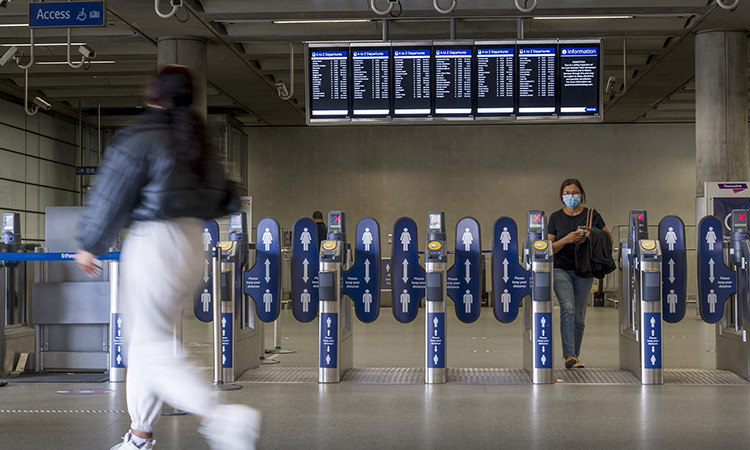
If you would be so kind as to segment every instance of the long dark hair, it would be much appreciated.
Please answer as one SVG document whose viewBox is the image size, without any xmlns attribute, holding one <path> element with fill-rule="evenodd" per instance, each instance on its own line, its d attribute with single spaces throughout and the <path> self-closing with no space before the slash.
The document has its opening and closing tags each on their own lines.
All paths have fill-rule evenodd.
<svg viewBox="0 0 750 450">
<path fill-rule="evenodd" d="M 173 145 L 178 161 L 188 167 L 199 179 L 202 184 L 207 179 L 207 170 L 212 150 L 211 142 L 204 119 L 192 108 L 194 88 L 193 83 L 193 76 L 190 70 L 182 66 L 166 66 L 158 75 L 156 79 L 149 88 L 147 93 L 150 101 L 160 108 L 160 113 L 167 116 L 171 125 Z"/>
</svg>

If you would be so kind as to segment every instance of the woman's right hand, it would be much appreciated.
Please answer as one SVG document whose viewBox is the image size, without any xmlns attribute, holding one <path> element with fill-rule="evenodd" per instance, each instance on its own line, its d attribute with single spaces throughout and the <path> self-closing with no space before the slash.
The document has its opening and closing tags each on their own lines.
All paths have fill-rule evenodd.
<svg viewBox="0 0 750 450">
<path fill-rule="evenodd" d="M 563 238 L 567 243 L 575 243 L 583 239 L 584 235 L 584 234 L 577 230 L 570 233 Z"/>
</svg>

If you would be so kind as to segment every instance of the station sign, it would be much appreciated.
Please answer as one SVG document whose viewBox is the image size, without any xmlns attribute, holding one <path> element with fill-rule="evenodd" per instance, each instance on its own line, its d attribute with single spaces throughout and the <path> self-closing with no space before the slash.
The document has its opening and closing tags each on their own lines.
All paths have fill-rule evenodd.
<svg viewBox="0 0 750 450">
<path fill-rule="evenodd" d="M 394 316 L 399 322 L 406 323 L 413 321 L 417 317 L 419 301 L 425 296 L 425 271 L 419 263 L 418 253 L 419 249 L 418 244 L 417 226 L 413 219 L 404 217 L 397 220 L 394 226 L 392 250 L 392 304 Z"/>
<path fill-rule="evenodd" d="M 477 221 L 470 216 L 459 221 L 456 228 L 456 241 L 455 262 L 447 274 L 447 294 L 454 302 L 458 319 L 465 323 L 473 323 L 479 318 L 481 307 L 481 240 L 480 227 Z"/>
<path fill-rule="evenodd" d="M 699 311 L 703 320 L 709 323 L 716 323 L 722 318 L 724 310 L 724 304 L 728 297 L 736 293 L 736 273 L 729 269 L 724 262 L 722 244 L 722 223 L 716 216 L 705 216 L 699 223 L 696 247 L 698 259 L 698 291 Z"/>
<path fill-rule="evenodd" d="M 347 295 L 353 300 L 355 307 L 355 312 L 359 320 L 366 323 L 370 323 L 377 319 L 380 309 L 380 267 L 381 253 L 379 225 L 377 221 L 371 218 L 364 218 L 357 224 L 355 248 L 355 261 L 353 266 L 343 274 L 343 293 Z"/>
<path fill-rule="evenodd" d="M 96 175 L 99 168 L 99 166 L 76 166 L 76 175 Z"/>
<path fill-rule="evenodd" d="M 310 218 L 299 218 L 293 226 L 292 247 L 292 267 L 291 271 L 292 281 L 293 315 L 300 322 L 310 322 L 316 318 L 318 313 L 319 266 L 318 257 L 318 244 L 317 224 Z"/>
<path fill-rule="evenodd" d="M 41 3 L 29 3 L 29 28 L 43 28 L 62 27 L 67 28 L 90 27 L 102 27 L 106 26 L 106 13 L 107 9 L 104 1 L 88 1 L 84 2 L 63 2 Z"/>
<path fill-rule="evenodd" d="M 256 260 L 254 266 L 247 272 L 243 273 L 243 289 L 245 294 L 249 295 L 255 300 L 258 318 L 266 323 L 275 321 L 279 317 L 280 309 L 281 285 L 280 280 L 280 258 L 279 225 L 273 218 L 265 218 L 257 225 L 256 246 Z"/>
<path fill-rule="evenodd" d="M 201 244 L 203 252 L 203 256 L 201 278 L 202 282 L 194 300 L 194 312 L 198 320 L 207 323 L 213 321 L 213 306 L 214 302 L 213 277 L 213 249 L 219 246 L 219 233 L 217 223 L 213 220 L 208 220 L 203 222 L 203 228 L 201 236 Z"/>
<path fill-rule="evenodd" d="M 684 318 L 686 311 L 687 277 L 687 261 L 685 239 L 685 227 L 683 221 L 677 216 L 667 216 L 659 224 L 659 237 L 662 254 L 662 303 L 663 319 L 669 323 L 677 323 Z"/>
<path fill-rule="evenodd" d="M 520 301 L 526 296 L 531 294 L 531 274 L 519 264 L 518 249 L 517 226 L 515 221 L 508 217 L 501 217 L 495 223 L 493 233 L 492 261 L 494 306 L 494 313 L 497 320 L 504 323 L 511 323 L 518 315 Z"/>
</svg>

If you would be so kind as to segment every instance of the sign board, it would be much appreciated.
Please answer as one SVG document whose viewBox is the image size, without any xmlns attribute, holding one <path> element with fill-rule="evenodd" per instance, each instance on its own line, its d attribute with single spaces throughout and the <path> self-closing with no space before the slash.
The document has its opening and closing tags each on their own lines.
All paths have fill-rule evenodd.
<svg viewBox="0 0 750 450">
<path fill-rule="evenodd" d="M 219 232 L 217 223 L 213 220 L 209 220 L 204 222 L 203 232 L 201 236 L 203 253 L 202 274 L 202 283 L 198 291 L 194 300 L 194 311 L 197 318 L 203 322 L 211 322 L 213 319 L 213 301 L 214 297 L 213 286 L 213 269 L 212 265 L 213 249 L 219 245 Z"/>
<path fill-rule="evenodd" d="M 441 312 L 431 312 L 427 314 L 427 322 L 429 329 L 429 336 L 427 344 L 426 360 L 427 364 L 427 368 L 445 368 L 445 313 Z"/>
<path fill-rule="evenodd" d="M 338 351 L 337 347 L 338 339 L 338 313 L 321 313 L 319 322 L 320 324 L 320 331 L 319 364 L 319 368 L 336 368 L 338 363 L 337 358 Z"/>
<path fill-rule="evenodd" d="M 699 312 L 704 321 L 711 323 L 716 323 L 722 318 L 724 310 L 724 304 L 728 297 L 736 293 L 736 274 L 725 265 L 723 257 L 721 230 L 722 223 L 716 216 L 706 216 L 699 222 L 697 240 L 696 244 L 698 261 L 698 290 Z"/>
<path fill-rule="evenodd" d="M 548 312 L 543 313 L 534 313 L 534 320 L 536 326 L 532 327 L 535 331 L 534 342 L 536 348 L 534 366 L 535 369 L 549 369 L 553 367 L 552 329 L 552 314 Z"/>
<path fill-rule="evenodd" d="M 662 338 L 661 323 L 662 319 L 661 314 L 657 313 L 644 313 L 644 346 L 643 353 L 644 369 L 662 369 Z"/>
<path fill-rule="evenodd" d="M 468 217 L 458 222 L 456 229 L 456 241 L 455 262 L 447 274 L 447 294 L 454 302 L 457 316 L 463 323 L 473 323 L 479 318 L 481 307 L 481 241 L 480 226 L 475 219 Z"/>
<path fill-rule="evenodd" d="M 233 313 L 222 313 L 222 356 L 222 364 L 224 368 L 233 368 L 233 344 L 234 340 L 233 335 Z"/>
<path fill-rule="evenodd" d="M 504 323 L 509 323 L 515 320 L 518 315 L 520 301 L 526 296 L 531 294 L 531 274 L 519 264 L 518 249 L 517 226 L 514 220 L 508 217 L 501 217 L 495 223 L 493 233 L 492 265 L 494 307 L 494 313 L 497 320 Z"/>
<path fill-rule="evenodd" d="M 258 317 L 263 322 L 272 322 L 278 318 L 280 311 L 281 284 L 280 279 L 280 256 L 279 225 L 274 219 L 265 218 L 257 225 L 256 244 L 256 260 L 254 266 L 247 272 L 243 273 L 244 293 L 251 296 L 255 300 Z"/>
<path fill-rule="evenodd" d="M 367 323 L 372 322 L 378 318 L 380 307 L 380 264 L 381 254 L 379 225 L 377 221 L 371 218 L 364 218 L 357 224 L 355 247 L 355 261 L 353 266 L 343 274 L 343 293 L 349 296 L 354 302 L 356 315 L 360 321 Z"/>
<path fill-rule="evenodd" d="M 391 272 L 392 266 L 390 257 L 381 258 L 381 283 L 380 281 L 381 290 L 392 290 L 392 276 Z"/>
<path fill-rule="evenodd" d="M 404 217 L 397 220 L 394 225 L 392 251 L 392 293 L 393 301 L 392 305 L 394 316 L 399 322 L 406 323 L 413 321 L 417 316 L 419 302 L 425 294 L 425 270 L 419 265 L 417 225 L 412 218 Z"/>
<path fill-rule="evenodd" d="M 96 174 L 98 170 L 99 166 L 76 166 L 76 175 L 96 175 Z"/>
<path fill-rule="evenodd" d="M 743 182 L 705 182 L 704 188 L 706 203 L 706 215 L 714 215 L 723 223 L 722 234 L 725 241 L 730 239 L 731 233 L 731 213 L 733 209 L 750 209 L 750 181 Z M 702 218 L 698 216 L 698 221 Z"/>
<path fill-rule="evenodd" d="M 291 271 L 292 283 L 293 315 L 299 322 L 310 322 L 316 318 L 318 311 L 319 267 L 317 242 L 318 242 L 316 223 L 312 219 L 304 217 L 297 220 L 294 225 L 292 239 L 292 264 Z"/>
<path fill-rule="evenodd" d="M 65 2 L 43 3 L 29 3 L 29 28 L 39 28 L 62 27 L 68 28 L 89 27 L 102 27 L 106 26 L 106 6 L 104 1 L 87 1 L 85 2 Z"/>
<path fill-rule="evenodd" d="M 685 241 L 685 227 L 683 222 L 679 217 L 670 216 L 663 218 L 659 225 L 659 237 L 662 254 L 662 303 L 663 319 L 669 323 L 677 323 L 684 318 L 686 310 L 687 280 L 687 261 Z"/>
<path fill-rule="evenodd" d="M 110 368 L 125 368 L 125 345 L 123 331 L 123 319 L 121 313 L 111 313 L 110 325 L 111 329 L 111 337 L 112 347 L 110 350 L 111 359 L 110 364 Z"/>
</svg>

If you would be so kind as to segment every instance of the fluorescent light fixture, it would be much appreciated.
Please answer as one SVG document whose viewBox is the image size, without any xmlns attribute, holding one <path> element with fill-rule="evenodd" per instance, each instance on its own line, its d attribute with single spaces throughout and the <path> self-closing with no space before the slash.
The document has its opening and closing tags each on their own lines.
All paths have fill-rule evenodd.
<svg viewBox="0 0 750 450">
<path fill-rule="evenodd" d="M 596 20 L 619 19 L 633 19 L 637 16 L 631 15 L 599 15 L 597 16 L 534 16 L 533 19 L 536 20 Z"/>
<path fill-rule="evenodd" d="M 35 47 L 39 47 L 60 46 L 64 46 L 69 45 L 66 43 L 35 43 Z M 19 47 L 30 47 L 30 43 L 18 43 L 14 44 L 0 44 L 0 47 L 10 47 L 14 46 Z M 86 43 L 71 43 L 70 46 L 75 46 L 86 45 Z"/>
<path fill-rule="evenodd" d="M 49 62 L 35 62 L 35 64 L 40 65 L 68 65 L 68 62 L 62 61 L 63 62 L 51 61 Z M 88 61 L 88 63 L 93 64 L 113 64 L 117 62 L 115 61 Z"/>
<path fill-rule="evenodd" d="M 370 19 L 327 19 L 315 20 L 309 19 L 311 20 L 273 20 L 272 23 L 277 24 L 316 24 L 339 23 L 369 23 L 373 21 Z"/>
<path fill-rule="evenodd" d="M 0 27 L 27 27 L 30 25 L 26 24 L 0 24 Z"/>
</svg>

